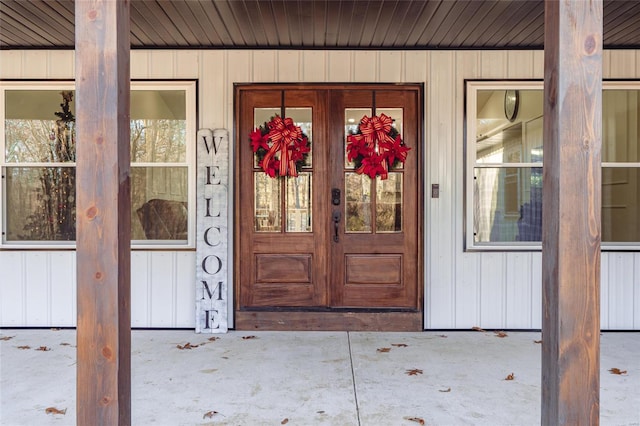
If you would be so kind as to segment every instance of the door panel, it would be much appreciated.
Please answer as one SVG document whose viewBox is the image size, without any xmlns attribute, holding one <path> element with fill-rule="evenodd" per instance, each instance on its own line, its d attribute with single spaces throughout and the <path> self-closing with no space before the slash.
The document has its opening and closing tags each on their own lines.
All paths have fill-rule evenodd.
<svg viewBox="0 0 640 426">
<path fill-rule="evenodd" d="M 419 112 L 420 90 L 415 86 L 405 89 L 399 86 L 372 86 L 351 91 L 348 86 L 332 87 L 325 86 L 300 88 L 284 86 L 251 86 L 249 90 L 236 90 L 238 123 L 236 224 L 237 258 L 236 272 L 239 310 L 292 308 L 303 309 L 376 309 L 416 311 L 420 309 L 419 226 Z M 393 117 L 395 127 L 411 150 L 404 165 L 390 171 L 386 180 L 356 173 L 346 156 L 345 143 L 349 131 L 356 131 L 361 117 L 383 114 Z M 248 140 L 249 132 L 277 114 L 292 118 L 310 138 L 312 150 L 309 160 L 297 178 L 270 178 L 259 168 Z"/>
</svg>

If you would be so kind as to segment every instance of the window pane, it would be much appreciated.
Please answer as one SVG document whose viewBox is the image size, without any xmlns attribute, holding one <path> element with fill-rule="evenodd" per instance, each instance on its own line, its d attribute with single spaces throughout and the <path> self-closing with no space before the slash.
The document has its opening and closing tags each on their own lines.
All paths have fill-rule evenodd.
<svg viewBox="0 0 640 426">
<path fill-rule="evenodd" d="M 640 170 L 636 168 L 602 168 L 602 242 L 640 242 Z"/>
<path fill-rule="evenodd" d="M 313 144 L 312 108 L 286 108 L 285 112 L 285 116 L 293 119 L 295 125 L 300 127 L 301 131 L 307 136 L 310 143 L 310 152 L 309 152 L 303 167 L 311 167 L 312 165 Z"/>
<path fill-rule="evenodd" d="M 537 162 L 542 160 L 542 124 L 543 90 L 518 90 L 518 108 L 514 121 L 509 121 L 505 116 L 505 90 L 478 90 L 477 95 L 476 148 L 476 162 L 481 163 L 502 163 Z"/>
<path fill-rule="evenodd" d="M 603 137 L 602 162 L 640 162 L 640 139 L 639 124 L 640 98 L 638 90 L 604 90 L 602 95 L 603 109 Z"/>
<path fill-rule="evenodd" d="M 274 179 L 268 176 L 263 171 L 254 172 L 254 199 L 255 211 L 254 215 L 255 221 L 255 230 L 259 232 L 281 232 L 281 208 L 280 179 Z"/>
<path fill-rule="evenodd" d="M 387 180 L 376 179 L 376 232 L 402 232 L 402 196 L 403 192 L 402 179 L 403 174 L 390 172 Z"/>
<path fill-rule="evenodd" d="M 75 169 L 71 167 L 35 167 L 31 168 L 21 167 L 10 167 L 5 169 L 6 181 L 6 241 L 75 241 Z"/>
<path fill-rule="evenodd" d="M 311 173 L 300 173 L 298 177 L 289 177 L 286 179 L 287 195 L 287 210 L 286 214 L 287 220 L 287 232 L 312 232 L 312 212 L 311 208 L 312 202 L 312 177 Z"/>
<path fill-rule="evenodd" d="M 474 173 L 474 241 L 480 243 L 495 242 L 541 241 L 542 221 L 542 168 L 475 168 Z"/>
<path fill-rule="evenodd" d="M 271 107 L 269 108 L 254 108 L 254 128 L 264 127 L 265 128 L 267 127 L 267 123 L 276 115 L 281 115 L 281 109 L 278 107 Z M 254 154 L 254 168 L 259 168 L 259 162 L 257 154 Z"/>
<path fill-rule="evenodd" d="M 47 90 L 6 90 L 5 95 L 5 160 L 10 163 L 47 162 L 75 162 L 75 125 L 73 91 Z"/>
<path fill-rule="evenodd" d="M 187 202 L 188 198 L 187 189 L 187 167 L 131 167 L 132 229 L 132 240 L 187 240 L 188 220 Z"/>
<path fill-rule="evenodd" d="M 352 162 L 348 161 L 347 156 L 346 147 L 347 139 L 348 135 L 358 133 L 359 124 L 364 116 L 371 116 L 372 112 L 372 108 L 345 108 L 345 146 L 343 150 L 345 154 L 345 168 L 351 169 L 356 165 Z"/>
<path fill-rule="evenodd" d="M 354 173 L 345 173 L 346 226 L 346 232 L 359 232 L 370 233 L 372 230 L 371 217 L 371 190 L 372 180 L 367 176 Z"/>
<path fill-rule="evenodd" d="M 186 162 L 186 92 L 182 90 L 131 90 L 131 162 Z"/>
</svg>

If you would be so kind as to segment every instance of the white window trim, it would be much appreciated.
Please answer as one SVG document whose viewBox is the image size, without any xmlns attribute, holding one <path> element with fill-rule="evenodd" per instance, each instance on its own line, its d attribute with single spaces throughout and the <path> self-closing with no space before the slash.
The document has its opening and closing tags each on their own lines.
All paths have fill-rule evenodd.
<svg viewBox="0 0 640 426">
<path fill-rule="evenodd" d="M 475 168 L 477 167 L 475 145 L 477 106 L 477 90 L 545 90 L 543 81 L 521 80 L 517 81 L 513 80 L 479 81 L 466 80 L 465 85 L 466 106 L 465 115 L 465 144 L 464 148 L 465 156 L 464 173 L 465 179 L 464 202 L 464 219 L 465 251 L 541 251 L 543 244 L 536 242 L 498 242 L 476 243 L 474 239 L 474 218 L 473 214 L 474 198 L 474 184 L 473 177 Z M 640 81 L 603 81 L 603 90 L 640 90 Z M 602 251 L 640 251 L 640 242 L 618 243 L 601 242 Z M 629 167 L 640 167 L 640 163 L 620 163 L 602 162 L 602 168 Z M 497 164 L 491 163 L 483 163 L 478 167 L 490 167 L 513 168 L 514 164 L 502 163 Z M 517 167 L 533 167 L 540 166 L 540 163 L 517 163 Z"/>
<path fill-rule="evenodd" d="M 133 167 L 143 167 L 147 165 L 159 167 L 166 166 L 187 167 L 188 194 L 187 205 L 188 214 L 187 233 L 187 241 L 178 241 L 156 240 L 152 242 L 145 240 L 132 240 L 131 244 L 132 250 L 195 249 L 196 205 L 195 145 L 197 128 L 197 89 L 195 80 L 167 80 L 165 81 L 131 81 L 131 90 L 184 90 L 186 106 L 186 161 L 181 163 L 148 163 L 144 162 L 132 163 Z M 76 90 L 74 81 L 0 81 L 0 143 L 0 168 L 11 167 L 12 163 L 5 163 L 5 125 L 4 121 L 5 113 L 5 90 Z M 53 241 L 41 242 L 27 241 L 23 242 L 15 241 L 5 241 L 4 232 L 7 227 L 5 209 L 6 180 L 4 178 L 0 187 L 0 213 L 2 217 L 0 224 L 0 230 L 3 234 L 0 240 L 0 250 L 9 249 L 29 249 L 38 250 L 55 249 L 74 250 L 76 246 L 76 241 Z M 71 166 L 76 167 L 75 161 L 67 163 L 29 163 L 30 166 Z"/>
</svg>

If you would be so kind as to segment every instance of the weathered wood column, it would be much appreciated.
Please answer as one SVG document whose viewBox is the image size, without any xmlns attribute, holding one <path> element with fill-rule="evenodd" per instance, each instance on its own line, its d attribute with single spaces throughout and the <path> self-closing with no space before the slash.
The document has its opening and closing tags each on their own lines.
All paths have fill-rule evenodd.
<svg viewBox="0 0 640 426">
<path fill-rule="evenodd" d="M 599 339 L 600 323 L 599 294 L 600 270 L 602 79 L 603 11 L 602 0 L 545 0 L 545 24 L 544 151 L 543 228 L 542 261 L 543 272 L 542 425 L 597 425 L 599 421 Z"/>
<path fill-rule="evenodd" d="M 75 0 L 76 57 L 77 175 L 77 398 L 77 424 L 82 426 L 111 425 L 129 425 L 131 421 L 130 273 L 130 156 L 129 145 L 130 59 L 129 0 Z"/>
</svg>

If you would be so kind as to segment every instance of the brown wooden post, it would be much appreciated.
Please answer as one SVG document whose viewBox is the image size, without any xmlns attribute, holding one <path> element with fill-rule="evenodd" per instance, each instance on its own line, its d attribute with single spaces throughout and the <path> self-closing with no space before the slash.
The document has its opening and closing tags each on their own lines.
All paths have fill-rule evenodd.
<svg viewBox="0 0 640 426">
<path fill-rule="evenodd" d="M 544 150 L 543 229 L 542 262 L 543 272 L 542 425 L 599 425 L 600 352 L 599 347 L 600 318 L 599 299 L 600 260 L 602 84 L 603 0 L 545 0 L 545 25 Z"/>
<path fill-rule="evenodd" d="M 77 425 L 129 425 L 131 421 L 130 268 L 130 167 L 129 132 L 130 76 L 129 0 L 81 0 L 75 2 L 76 59 L 77 179 L 77 414 Z"/>
</svg>

